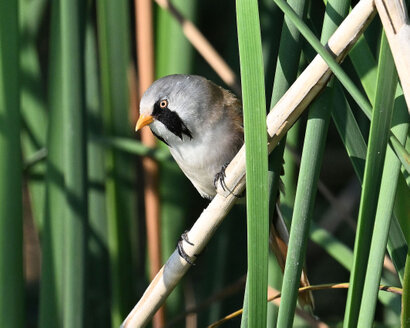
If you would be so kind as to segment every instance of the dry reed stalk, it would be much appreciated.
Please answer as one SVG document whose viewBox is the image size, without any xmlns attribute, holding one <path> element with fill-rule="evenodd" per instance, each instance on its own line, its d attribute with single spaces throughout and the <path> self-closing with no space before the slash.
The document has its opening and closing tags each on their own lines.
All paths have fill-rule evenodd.
<svg viewBox="0 0 410 328">
<path fill-rule="evenodd" d="M 332 284 L 312 285 L 299 288 L 298 291 L 299 293 L 307 291 L 315 291 L 337 289 L 349 289 L 349 283 L 335 283 L 337 284 Z M 214 328 L 218 327 L 222 324 L 242 314 L 244 309 L 240 309 L 230 314 L 208 326 L 208 328 Z M 269 287 L 268 294 L 268 301 L 278 305 L 280 304 L 281 293 Z M 383 285 L 379 285 L 378 288 L 379 290 L 396 294 L 401 295 L 403 294 L 403 290 L 401 288 Z M 310 319 L 305 315 L 312 327 L 316 327 L 323 328 L 328 327 L 328 325 L 320 321 Z M 296 313 L 301 313 L 302 310 L 296 309 Z"/>
<path fill-rule="evenodd" d="M 160 269 L 162 264 L 161 255 L 160 224 L 160 208 L 158 190 L 158 164 L 151 158 L 145 156 L 142 160 L 142 165 L 144 173 L 144 190 L 145 212 L 147 235 L 148 251 L 150 266 L 150 278 L 153 279 Z M 152 4 L 151 0 L 136 0 L 135 2 L 137 58 L 138 63 L 139 85 L 138 103 L 144 92 L 152 83 L 154 79 L 154 58 L 153 35 L 152 12 Z M 143 144 L 149 147 L 155 147 L 156 143 L 155 138 L 149 129 L 145 129 L 141 131 L 141 139 Z M 155 315 L 153 319 L 153 327 L 157 328 L 165 326 L 165 312 L 163 306 Z"/>
<path fill-rule="evenodd" d="M 392 53 L 398 73 L 409 112 L 410 114 L 410 28 L 406 5 L 403 0 L 375 0 L 375 4 L 384 28 Z"/>
<path fill-rule="evenodd" d="M 323 322 L 317 319 L 310 314 L 298 308 L 295 309 L 295 314 L 305 321 L 310 327 L 315 328 L 328 328 L 329 326 Z M 243 308 L 234 312 L 215 322 L 208 326 L 208 328 L 214 328 L 218 327 L 224 323 L 229 321 L 243 314 Z M 279 307 L 281 298 L 280 300 L 281 293 L 272 287 L 268 286 L 268 301 L 275 305 Z M 308 287 L 314 287 L 313 285 Z"/>
<path fill-rule="evenodd" d="M 165 10 L 169 11 L 172 16 L 176 19 L 181 26 L 183 32 L 186 37 L 194 47 L 203 57 L 220 77 L 237 95 L 241 95 L 241 91 L 236 75 L 225 61 L 218 53 L 215 49 L 198 29 L 191 21 L 184 17 L 182 13 L 168 0 L 154 0 L 158 5 Z"/>
<path fill-rule="evenodd" d="M 318 55 L 298 78 L 267 116 L 267 126 L 270 139 L 268 147 L 270 152 L 275 148 L 281 138 L 317 95 L 325 86 L 331 75 L 331 71 L 323 59 Z M 218 193 L 202 213 L 188 233 L 188 238 L 193 244 L 192 246 L 183 240 L 183 248 L 192 261 L 196 259 L 195 254 L 200 254 L 217 228 L 236 201 L 234 194 L 240 194 L 245 188 L 245 151 L 243 146 L 227 168 L 225 181 L 228 188 L 232 192 L 223 192 L 222 188 L 218 187 Z M 121 327 L 144 327 L 191 266 L 191 265 L 181 258 L 176 249 L 150 284 L 142 297 L 124 321 Z M 330 39 L 327 46 L 333 53 L 338 61 L 342 60 L 368 24 L 375 11 L 373 0 L 361 0 L 338 28 Z"/>
</svg>

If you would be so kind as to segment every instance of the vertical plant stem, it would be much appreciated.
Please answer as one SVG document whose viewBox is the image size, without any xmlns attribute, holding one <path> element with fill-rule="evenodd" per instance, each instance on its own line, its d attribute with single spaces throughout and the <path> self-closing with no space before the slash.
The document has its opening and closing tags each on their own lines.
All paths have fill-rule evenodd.
<svg viewBox="0 0 410 328">
<path fill-rule="evenodd" d="M 46 167 L 46 181 L 45 204 L 42 241 L 42 261 L 41 276 L 39 326 L 44 328 L 63 327 L 63 278 L 64 222 L 66 203 L 64 188 L 64 166 L 63 147 L 61 135 L 63 128 L 63 114 L 61 106 L 62 90 L 61 55 L 60 22 L 59 18 L 61 9 L 59 0 L 52 3 L 51 10 L 50 38 L 49 87 L 48 105 L 49 109 L 49 128 L 47 132 L 47 145 L 48 153 Z"/>
<path fill-rule="evenodd" d="M 367 148 L 356 121 L 349 107 L 347 100 L 343 95 L 341 86 L 336 91 L 340 96 L 334 98 L 332 115 L 337 128 L 351 160 L 358 178 L 362 183 L 363 179 L 366 153 Z M 354 46 L 349 54 L 350 58 L 370 102 L 374 104 L 375 100 L 377 76 L 377 63 L 363 35 Z M 397 211 L 399 203 L 396 198 L 395 213 L 391 219 L 391 223 L 389 232 L 388 251 L 398 273 L 401 281 L 403 277 L 407 246 L 397 218 L 401 216 L 407 217 L 408 210 L 401 211 Z M 399 85 L 396 95 L 395 107 L 406 106 L 402 91 Z M 399 198 L 403 193 L 398 192 Z M 395 110 L 393 115 L 399 111 Z"/>
<path fill-rule="evenodd" d="M 378 292 L 378 287 L 381 278 L 386 247 L 389 234 L 391 218 L 392 218 L 398 179 L 400 172 L 401 163 L 391 148 L 387 147 L 383 173 L 382 177 L 373 233 L 365 281 L 363 289 L 363 296 L 360 309 L 358 323 L 358 327 L 372 327 L 374 318 Z M 392 127 L 391 131 L 397 135 L 401 143 L 405 142 L 408 130 L 408 115 L 405 104 L 404 106 L 396 106 L 395 122 L 392 122 Z"/>
<path fill-rule="evenodd" d="M 298 288 L 306 251 L 307 236 L 316 198 L 317 184 L 320 171 L 331 112 L 328 108 L 331 100 L 331 92 L 328 88 L 313 104 L 309 112 L 301 161 L 299 177 L 297 188 L 288 249 L 288 259 L 286 263 L 283 281 L 282 294 L 281 304 L 279 308 L 278 323 L 278 327 L 291 327 L 293 323 L 294 313 L 296 306 Z M 350 3 L 347 1 L 334 1 L 328 0 L 322 30 L 321 43 L 326 43 L 348 12 Z"/>
<path fill-rule="evenodd" d="M 92 19 L 93 7 L 88 3 L 85 48 L 85 77 L 86 91 L 87 127 L 87 160 L 88 178 L 87 182 L 88 204 L 88 217 L 89 233 L 87 237 L 88 260 L 87 263 L 87 299 L 86 308 L 88 313 L 92 313 L 92 315 L 86 317 L 86 325 L 90 326 L 105 327 L 110 321 L 110 305 L 108 301 L 110 299 L 109 278 L 108 240 L 107 217 L 105 202 L 105 191 L 104 186 L 105 180 L 104 151 L 104 147 L 92 137 L 96 135 L 102 135 L 102 109 L 99 90 L 99 82 L 97 54 L 97 37 L 95 27 Z"/>
<path fill-rule="evenodd" d="M 160 209 L 158 189 L 158 165 L 154 159 L 145 156 L 142 160 L 142 164 L 144 172 L 145 219 L 147 231 L 147 238 L 150 269 L 150 279 L 152 280 L 161 268 L 162 263 L 161 252 L 160 225 Z M 139 87 L 137 100 L 141 99 L 142 95 L 154 80 L 154 60 L 152 2 L 151 0 L 135 0 L 136 20 L 137 52 L 139 79 Z M 154 148 L 156 144 L 156 140 L 150 129 L 143 129 L 141 132 L 141 140 L 144 145 Z M 165 323 L 165 314 L 164 307 L 161 307 L 153 318 L 153 327 L 163 327 Z"/>
<path fill-rule="evenodd" d="M 87 200 L 85 178 L 86 180 L 86 156 L 84 122 L 84 104 L 82 67 L 84 31 L 84 26 L 80 15 L 83 14 L 82 1 L 72 0 L 61 0 L 60 20 L 61 24 L 61 34 L 62 96 L 61 103 L 64 121 L 63 133 L 64 143 L 65 172 L 64 177 L 66 191 L 67 205 L 65 217 L 64 288 L 64 306 L 63 327 L 82 327 L 84 323 L 85 271 L 85 237 L 87 218 Z"/>
<path fill-rule="evenodd" d="M 2 157 L 0 164 L 0 260 L 0 327 L 24 327 L 24 294 L 23 261 L 22 193 L 22 168 L 20 138 L 20 112 L 19 89 L 19 40 L 18 1 L 1 1 L 0 6 L 0 153 Z"/>
<path fill-rule="evenodd" d="M 299 31 L 286 16 L 284 18 L 280 40 L 278 55 L 274 77 L 270 106 L 269 108 L 273 108 L 280 99 L 285 93 L 291 84 L 296 78 L 300 61 L 301 47 L 301 36 Z M 286 135 L 269 156 L 269 163 L 270 179 L 273 181 L 270 189 L 270 210 L 269 217 L 273 220 L 280 220 L 277 216 L 275 207 L 278 200 L 278 191 L 280 176 L 283 170 L 283 157 L 286 141 Z M 294 10 L 297 15 L 303 19 L 306 14 L 306 1 L 298 1 L 290 0 L 288 3 Z M 269 269 L 269 281 L 280 280 L 280 283 L 275 288 L 280 289 L 282 281 L 281 277 L 283 268 L 271 264 L 269 268 L 276 268 L 275 271 Z M 270 302 L 268 308 L 276 310 L 272 311 L 275 315 L 270 319 L 276 323 L 277 319 L 277 307 Z M 275 229 L 275 221 L 269 229 Z M 291 163 L 286 164 L 291 165 Z"/>
<path fill-rule="evenodd" d="M 20 88 L 21 106 L 21 117 L 22 125 L 21 138 L 23 157 L 25 160 L 31 156 L 40 149 L 45 146 L 46 141 L 47 123 L 48 117 L 47 117 L 44 85 L 36 44 L 40 22 L 47 2 L 43 0 L 32 2 L 21 0 L 19 2 L 21 38 L 20 54 L 21 90 Z M 45 184 L 44 179 L 46 167 L 45 161 L 37 164 L 28 171 L 28 185 L 31 207 L 37 230 L 41 236 L 41 234 L 44 216 L 45 196 Z M 36 176 L 42 177 L 39 180 L 31 177 Z"/>
<path fill-rule="evenodd" d="M 248 322 L 253 327 L 266 327 L 267 306 L 266 302 L 267 292 L 268 228 L 268 189 L 267 178 L 268 165 L 267 157 L 266 112 L 263 66 L 258 6 L 257 1 L 247 0 L 237 0 L 237 21 L 243 101 L 245 136 L 246 160 L 247 204 L 248 250 L 248 278 L 249 288 L 248 311 Z"/>
<path fill-rule="evenodd" d="M 376 210 L 382 172 L 385 156 L 392 115 L 393 102 L 397 79 L 397 75 L 385 35 L 383 34 L 381 45 L 375 104 L 371 123 L 369 140 L 360 206 L 357 230 L 354 249 L 354 262 L 350 278 L 350 282 L 344 322 L 344 327 L 356 327 L 358 318 L 367 263 Z"/>
<path fill-rule="evenodd" d="M 133 266 L 132 249 L 130 240 L 132 231 L 131 226 L 132 222 L 136 222 L 135 211 L 136 196 L 134 192 L 135 188 L 134 183 L 135 177 L 132 157 L 116 150 L 107 150 L 106 155 L 106 193 L 111 283 L 111 320 L 113 326 L 119 326 L 127 312 L 132 305 L 133 283 Z M 129 35 L 128 2 L 124 0 L 114 1 L 102 0 L 97 2 L 97 9 L 101 79 L 102 101 L 104 116 L 104 133 L 109 135 L 122 136 L 130 136 L 133 130 L 129 120 L 128 82 L 127 75 L 129 64 Z"/>
</svg>

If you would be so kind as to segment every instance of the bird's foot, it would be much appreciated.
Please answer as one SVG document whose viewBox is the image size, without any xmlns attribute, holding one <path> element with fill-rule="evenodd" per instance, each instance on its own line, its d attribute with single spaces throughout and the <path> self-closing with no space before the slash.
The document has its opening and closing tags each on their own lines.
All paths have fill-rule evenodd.
<svg viewBox="0 0 410 328">
<path fill-rule="evenodd" d="M 226 169 L 229 164 L 230 163 L 225 163 L 222 167 L 220 172 L 217 173 L 214 178 L 214 185 L 216 190 L 218 181 L 224 191 L 227 191 L 235 197 L 238 198 L 242 197 L 239 194 L 239 196 L 232 192 L 228 187 L 225 182 L 226 173 L 225 172 Z"/>
<path fill-rule="evenodd" d="M 177 244 L 177 247 L 178 253 L 185 261 L 191 265 L 195 265 L 195 264 L 190 258 L 184 250 L 183 247 L 183 241 L 187 242 L 189 245 L 194 246 L 194 244 L 193 243 L 189 241 L 188 234 L 187 236 L 188 231 L 186 230 L 181 236 Z"/>
</svg>

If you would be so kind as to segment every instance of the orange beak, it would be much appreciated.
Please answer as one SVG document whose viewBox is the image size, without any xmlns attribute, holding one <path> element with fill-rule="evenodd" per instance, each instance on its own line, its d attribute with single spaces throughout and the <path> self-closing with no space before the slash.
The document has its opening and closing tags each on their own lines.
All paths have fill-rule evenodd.
<svg viewBox="0 0 410 328">
<path fill-rule="evenodd" d="M 135 131 L 137 131 L 141 129 L 143 127 L 150 124 L 154 121 L 154 119 L 151 115 L 147 115 L 141 114 L 136 124 Z"/>
</svg>

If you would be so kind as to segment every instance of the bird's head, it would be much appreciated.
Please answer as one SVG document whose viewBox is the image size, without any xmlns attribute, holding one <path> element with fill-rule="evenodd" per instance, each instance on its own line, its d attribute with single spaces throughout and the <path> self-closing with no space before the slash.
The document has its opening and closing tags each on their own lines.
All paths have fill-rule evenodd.
<svg viewBox="0 0 410 328">
<path fill-rule="evenodd" d="M 195 128 L 201 118 L 201 107 L 203 107 L 200 99 L 204 97 L 204 90 L 203 85 L 207 80 L 198 76 L 186 75 L 168 75 L 154 82 L 145 92 L 141 99 L 140 106 L 140 115 L 135 128 L 136 132 L 143 127 L 149 125 L 153 133 L 160 139 L 169 144 L 175 142 L 192 139 Z"/>
<path fill-rule="evenodd" d="M 140 103 L 140 116 L 136 125 L 136 131 L 147 125 L 149 125 L 153 133 L 160 139 L 169 145 L 190 140 L 198 134 L 207 120 L 207 112 L 213 96 L 215 85 L 203 77 L 190 75 L 168 75 L 154 82 L 145 92 Z"/>
</svg>

